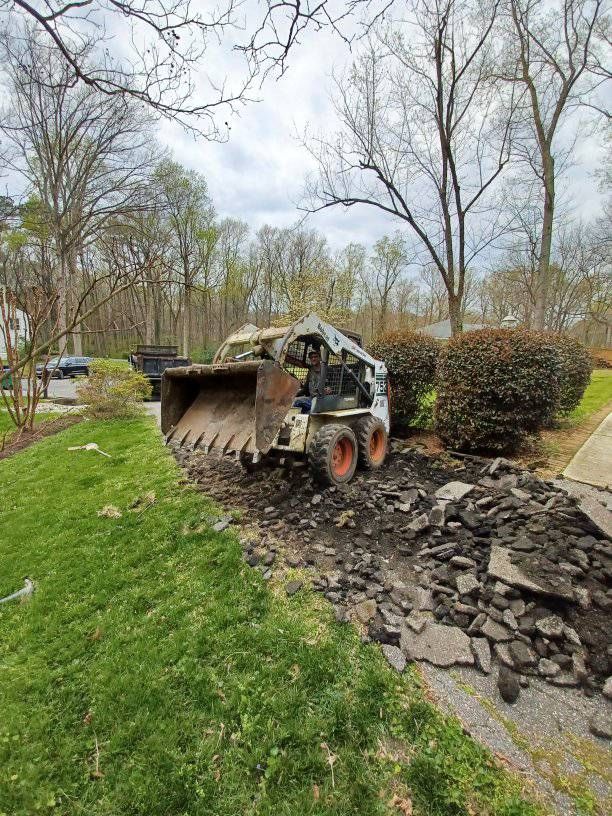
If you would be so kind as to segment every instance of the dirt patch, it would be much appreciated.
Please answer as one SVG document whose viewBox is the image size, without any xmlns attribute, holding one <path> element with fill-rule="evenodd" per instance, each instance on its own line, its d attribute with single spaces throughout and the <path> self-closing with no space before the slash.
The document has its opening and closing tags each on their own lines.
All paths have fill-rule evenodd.
<svg viewBox="0 0 612 816">
<path fill-rule="evenodd" d="M 555 429 L 541 431 L 537 441 L 531 450 L 527 448 L 516 456 L 514 460 L 520 467 L 533 467 L 539 476 L 545 479 L 557 478 L 562 473 L 577 452 L 596 429 L 612 410 L 612 403 L 608 403 L 574 427 L 562 427 Z"/>
<path fill-rule="evenodd" d="M 359 474 L 349 485 L 320 489 L 304 466 L 263 467 L 248 475 L 232 460 L 179 451 L 179 458 L 206 492 L 225 505 L 242 509 L 247 527 L 243 539 L 246 561 L 269 577 L 281 564 L 309 567 L 313 574 L 312 586 L 334 604 L 338 619 L 356 618 L 369 638 L 401 648 L 408 658 L 423 645 L 434 655 L 441 651 L 428 642 L 445 633 L 433 624 L 455 627 L 471 637 L 475 663 L 487 671 L 491 657 L 522 675 L 537 675 L 558 686 L 583 687 L 588 694 L 599 688 L 612 669 L 612 544 L 577 507 L 576 499 L 528 471 L 519 471 L 507 459 L 455 458 L 447 454 L 427 455 L 409 443 L 398 440 L 383 470 Z M 493 554 L 502 552 L 507 576 L 492 569 Z M 456 634 L 453 641 L 465 646 L 464 636 Z"/>
<path fill-rule="evenodd" d="M 79 415 L 69 415 L 63 414 L 54 419 L 45 421 L 41 423 L 31 431 L 24 431 L 16 438 L 12 437 L 10 441 L 0 451 L 0 460 L 5 459 L 24 449 L 46 437 L 53 435 L 81 421 L 82 417 Z"/>
</svg>

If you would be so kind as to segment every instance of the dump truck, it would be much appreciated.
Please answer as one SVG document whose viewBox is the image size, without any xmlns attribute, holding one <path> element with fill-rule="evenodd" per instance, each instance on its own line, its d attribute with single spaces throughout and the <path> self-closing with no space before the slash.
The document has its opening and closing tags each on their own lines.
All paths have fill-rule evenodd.
<svg viewBox="0 0 612 816">
<path fill-rule="evenodd" d="M 129 361 L 134 369 L 142 372 L 152 384 L 152 397 L 160 397 L 162 374 L 167 368 L 188 366 L 192 363 L 188 357 L 178 357 L 178 347 L 170 345 L 165 346 L 159 345 L 137 345 L 135 353 L 130 354 Z"/>
<path fill-rule="evenodd" d="M 168 368 L 163 372 L 161 392 L 161 427 L 168 443 L 222 455 L 233 454 L 247 468 L 272 453 L 306 458 L 314 477 L 323 484 L 342 484 L 352 479 L 358 464 L 367 469 L 380 468 L 386 458 L 389 427 L 389 387 L 385 364 L 369 355 L 356 334 L 341 331 L 310 312 L 288 326 L 261 329 L 252 324 L 244 325 L 225 340 L 216 353 L 212 364 Z M 320 357 L 316 388 L 307 410 L 295 400 L 308 378 L 309 356 L 314 350 Z"/>
</svg>

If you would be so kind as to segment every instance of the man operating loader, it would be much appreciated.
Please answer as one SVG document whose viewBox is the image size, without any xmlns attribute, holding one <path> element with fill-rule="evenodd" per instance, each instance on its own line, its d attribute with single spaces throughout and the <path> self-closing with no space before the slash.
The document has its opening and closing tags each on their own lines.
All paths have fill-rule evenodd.
<svg viewBox="0 0 612 816">
<path fill-rule="evenodd" d="M 308 354 L 308 359 L 310 364 L 306 378 L 304 383 L 298 392 L 297 397 L 294 401 L 293 406 L 301 409 L 301 413 L 308 414 L 311 410 L 313 398 L 318 395 L 321 375 L 321 358 L 319 350 L 311 350 Z M 327 387 L 323 390 L 325 394 L 331 394 L 331 389 Z"/>
</svg>

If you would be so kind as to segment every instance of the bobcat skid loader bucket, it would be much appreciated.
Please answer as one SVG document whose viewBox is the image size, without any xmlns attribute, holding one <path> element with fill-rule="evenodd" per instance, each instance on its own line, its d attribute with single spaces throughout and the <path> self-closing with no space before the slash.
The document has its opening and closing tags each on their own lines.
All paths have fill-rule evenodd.
<svg viewBox="0 0 612 816">
<path fill-rule="evenodd" d="M 181 367 L 165 370 L 162 378 L 161 401 L 161 427 L 167 441 L 194 448 L 201 447 L 207 453 L 215 449 L 221 455 L 227 452 L 264 454 L 268 452 L 300 386 L 299 382 L 272 360 L 264 360 Z"/>
</svg>

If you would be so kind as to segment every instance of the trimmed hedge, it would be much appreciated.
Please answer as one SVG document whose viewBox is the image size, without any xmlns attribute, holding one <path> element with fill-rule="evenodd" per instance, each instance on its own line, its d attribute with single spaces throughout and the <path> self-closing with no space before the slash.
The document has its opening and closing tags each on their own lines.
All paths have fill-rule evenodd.
<svg viewBox="0 0 612 816">
<path fill-rule="evenodd" d="M 590 353 L 582 343 L 568 335 L 551 335 L 551 339 L 557 350 L 561 367 L 560 374 L 560 391 L 557 409 L 557 413 L 564 415 L 571 413 L 579 404 L 586 388 L 589 384 L 593 365 L 593 361 Z"/>
<path fill-rule="evenodd" d="M 551 335 L 521 330 L 489 329 L 464 333 L 452 339 L 442 354 L 438 367 L 437 388 L 438 395 L 435 409 L 436 430 L 448 446 L 465 450 L 506 451 L 516 447 L 525 435 L 548 424 L 557 411 L 560 391 L 560 360 L 556 344 Z"/>
<path fill-rule="evenodd" d="M 397 424 L 409 424 L 422 414 L 424 407 L 428 404 L 426 398 L 434 389 L 436 367 L 440 351 L 440 344 L 432 338 L 412 331 L 404 330 L 388 332 L 378 337 L 372 344 L 369 351 L 375 358 L 383 360 L 387 366 L 391 390 L 391 403 L 392 421 Z"/>
</svg>

